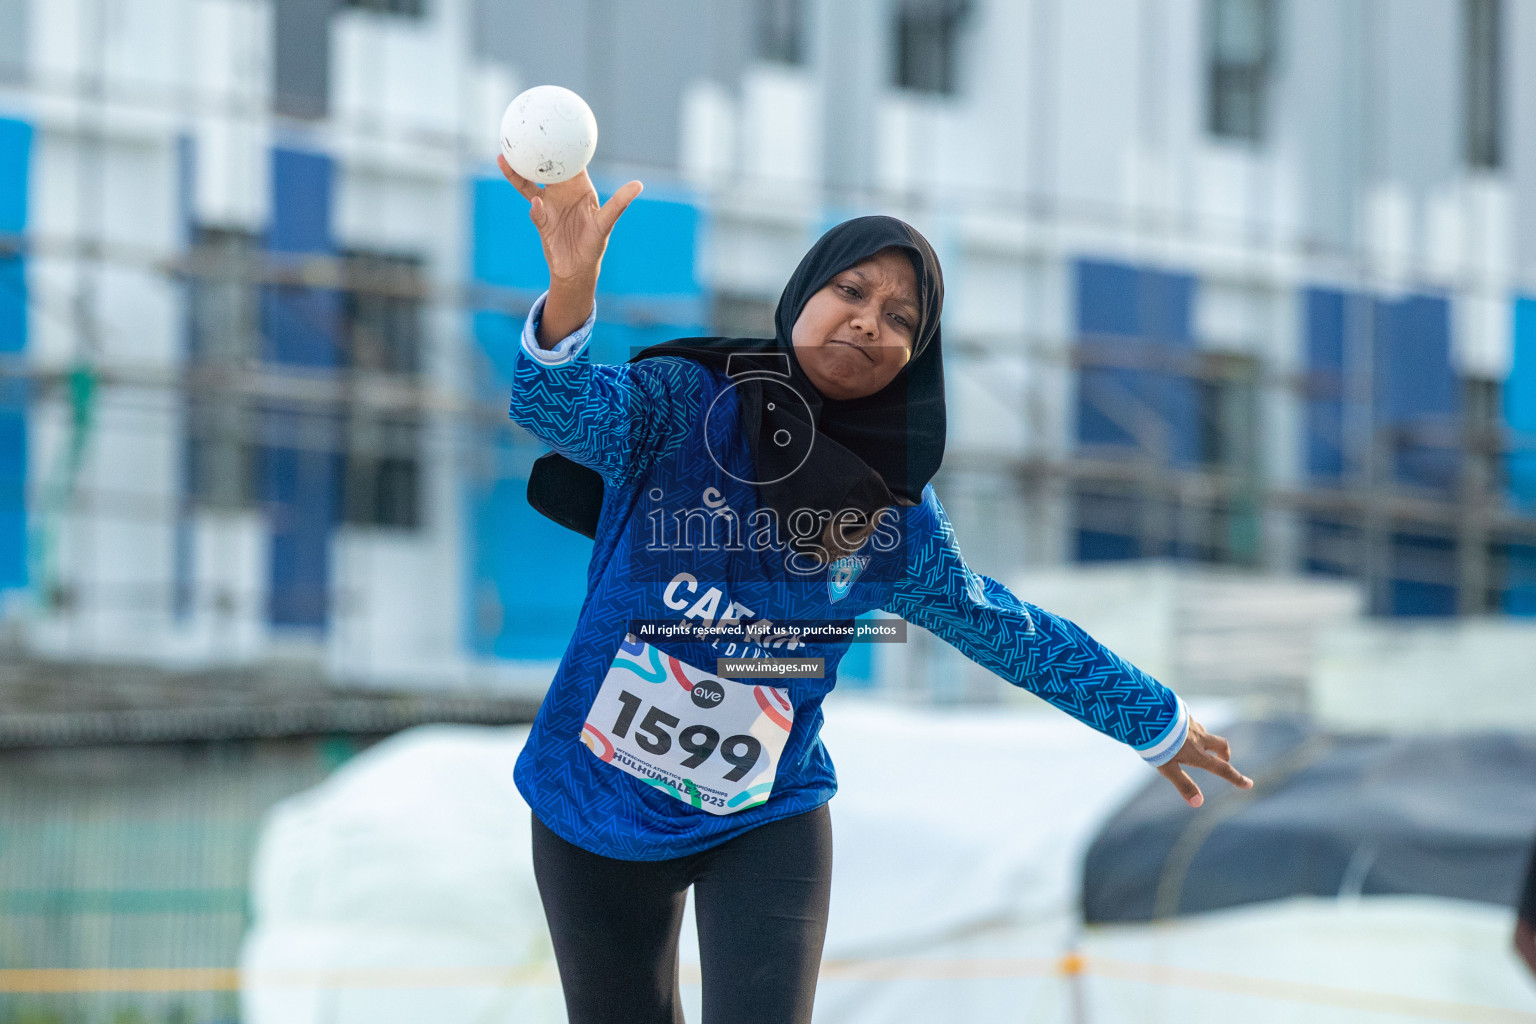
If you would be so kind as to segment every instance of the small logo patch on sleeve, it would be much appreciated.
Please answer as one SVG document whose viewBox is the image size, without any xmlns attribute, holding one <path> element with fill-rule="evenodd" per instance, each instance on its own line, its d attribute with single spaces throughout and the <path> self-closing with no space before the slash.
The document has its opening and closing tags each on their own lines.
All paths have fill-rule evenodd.
<svg viewBox="0 0 1536 1024">
<path fill-rule="evenodd" d="M 828 568 L 828 588 L 830 601 L 834 603 L 847 596 L 853 583 L 869 563 L 871 556 L 849 555 L 834 561 Z"/>
</svg>

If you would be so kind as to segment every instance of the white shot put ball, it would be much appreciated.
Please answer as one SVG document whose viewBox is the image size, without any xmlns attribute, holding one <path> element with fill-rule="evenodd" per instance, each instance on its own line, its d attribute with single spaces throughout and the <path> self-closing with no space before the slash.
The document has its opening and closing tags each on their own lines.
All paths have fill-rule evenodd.
<svg viewBox="0 0 1536 1024">
<path fill-rule="evenodd" d="M 594 154 L 597 138 L 595 115 L 576 92 L 558 86 L 546 85 L 529 88 L 512 100 L 501 119 L 500 148 L 510 166 L 526 179 L 543 184 L 553 184 L 572 178 L 584 169 Z"/>
</svg>

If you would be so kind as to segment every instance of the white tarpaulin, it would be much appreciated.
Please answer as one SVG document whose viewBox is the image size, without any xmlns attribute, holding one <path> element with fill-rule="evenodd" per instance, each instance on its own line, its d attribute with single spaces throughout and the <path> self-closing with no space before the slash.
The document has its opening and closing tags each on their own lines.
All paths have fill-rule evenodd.
<svg viewBox="0 0 1536 1024">
<path fill-rule="evenodd" d="M 1295 991 L 1269 999 L 1279 1015 L 1264 1017 L 1220 979 L 1247 976 L 1308 982 L 1309 927 L 1333 928 L 1332 965 L 1372 954 L 1380 927 L 1342 927 L 1338 907 L 1318 924 L 1282 903 L 1162 925 L 1077 931 L 1076 902 L 1083 853 L 1103 823 L 1152 773 L 1132 751 L 1060 715 L 994 710 L 944 711 L 842 700 L 829 704 L 824 737 L 838 768 L 841 790 L 832 803 L 835 855 L 832 911 L 817 1010 L 818 1022 L 1158 1021 L 1211 1006 L 1244 1011 L 1253 1020 L 1296 1020 Z M 434 725 L 404 732 L 357 757 L 316 788 L 273 808 L 253 869 L 255 922 L 244 947 L 244 1019 L 250 1024 L 494 1024 L 563 1020 L 562 1001 L 529 860 L 529 813 L 510 778 L 524 730 Z M 1427 925 L 1382 948 L 1416 966 L 1417 998 L 1516 1007 L 1520 982 L 1494 909 L 1432 900 L 1415 920 Z M 685 922 L 683 982 L 691 1020 L 698 1022 L 697 949 L 691 921 Z M 1205 987 L 1135 976 L 1137 964 L 1212 972 Z M 1480 973 L 1456 969 L 1471 949 L 1495 966 Z M 1364 972 L 1363 988 L 1391 976 Z M 1075 947 L 1085 959 L 1062 958 Z"/>
<path fill-rule="evenodd" d="M 1523 970 L 1512 947 L 1514 912 L 1487 904 L 1422 896 L 1380 896 L 1338 899 L 1296 898 L 1175 919 L 1165 924 L 1096 926 L 1085 934 L 1084 1019 L 1099 1024 L 1182 1024 L 1187 1021 L 1240 1020 L 1245 1024 L 1345 1024 L 1441 1021 L 1536 1024 L 1536 981 Z"/>
</svg>

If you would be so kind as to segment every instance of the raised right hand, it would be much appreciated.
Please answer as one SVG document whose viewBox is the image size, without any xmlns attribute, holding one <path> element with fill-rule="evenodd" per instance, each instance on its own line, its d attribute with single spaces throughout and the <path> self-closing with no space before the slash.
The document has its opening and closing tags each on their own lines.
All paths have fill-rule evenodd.
<svg viewBox="0 0 1536 1024">
<path fill-rule="evenodd" d="M 541 188 L 512 169 L 503 156 L 498 156 L 498 164 L 504 176 L 530 203 L 530 218 L 538 230 L 553 285 L 558 282 L 595 283 L 610 234 L 619 217 L 644 187 L 639 181 L 630 181 L 619 189 L 605 204 L 599 205 L 597 193 L 585 169 L 569 180 Z"/>
</svg>

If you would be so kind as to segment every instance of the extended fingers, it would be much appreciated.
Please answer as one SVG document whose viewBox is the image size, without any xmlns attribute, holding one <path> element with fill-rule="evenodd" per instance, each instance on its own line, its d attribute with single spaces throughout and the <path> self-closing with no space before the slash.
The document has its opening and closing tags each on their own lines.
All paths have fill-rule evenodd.
<svg viewBox="0 0 1536 1024">
<path fill-rule="evenodd" d="M 1203 760 L 1193 763 L 1202 768 L 1240 788 L 1251 788 L 1253 784 L 1252 780 L 1245 776 L 1226 760 L 1208 754 Z"/>
<path fill-rule="evenodd" d="M 1203 802 L 1203 796 L 1199 788 L 1191 778 L 1175 762 L 1169 762 L 1157 768 L 1157 771 L 1171 782 L 1184 800 L 1193 807 L 1199 807 Z"/>
<path fill-rule="evenodd" d="M 1203 803 L 1203 796 L 1198 787 L 1182 769 L 1180 764 L 1202 768 L 1239 788 L 1250 789 L 1254 783 L 1230 763 L 1230 745 L 1225 738 L 1206 732 L 1198 722 L 1192 720 L 1184 742 L 1174 759 L 1156 769 L 1171 782 L 1190 806 L 1199 808 Z"/>
<path fill-rule="evenodd" d="M 1252 780 L 1242 774 L 1230 762 L 1231 751 L 1229 742 L 1224 738 L 1207 732 L 1202 729 L 1189 757 L 1182 759 L 1186 763 L 1202 768 L 1240 788 L 1249 788 L 1253 785 Z"/>
<path fill-rule="evenodd" d="M 625 184 L 604 204 L 599 212 L 599 223 L 604 233 L 610 232 L 617 220 L 643 189 L 642 182 L 635 180 Z"/>
</svg>

